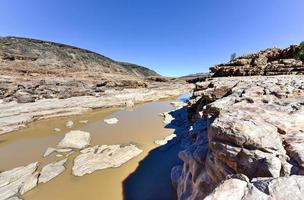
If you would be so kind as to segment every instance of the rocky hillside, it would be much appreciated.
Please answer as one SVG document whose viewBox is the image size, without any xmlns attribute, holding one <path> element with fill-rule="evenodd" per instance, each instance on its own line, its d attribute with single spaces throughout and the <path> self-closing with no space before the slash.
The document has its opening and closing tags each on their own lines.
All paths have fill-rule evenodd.
<svg viewBox="0 0 304 200">
<path fill-rule="evenodd" d="M 2 37 L 0 40 L 0 67 L 1 71 L 12 71 L 25 74 L 37 73 L 52 74 L 59 76 L 66 76 L 71 73 L 75 74 L 76 72 L 85 76 L 105 76 L 113 74 L 120 75 L 140 77 L 153 76 L 159 76 L 156 72 L 144 67 L 128 63 L 115 61 L 102 55 L 83 49 L 62 44 L 32 39 L 13 37 Z"/>
<path fill-rule="evenodd" d="M 118 62 L 106 57 L 90 51 L 66 45 L 31 39 L 12 37 L 2 37 L 0 40 L 0 100 L 7 102 L 16 101 L 20 103 L 27 103 L 42 99 L 50 99 L 54 98 L 65 99 L 70 97 L 83 96 L 98 96 L 106 95 L 107 91 L 114 90 L 120 90 L 134 88 L 169 88 L 174 84 L 178 83 L 185 84 L 186 82 L 182 80 L 175 80 L 158 75 L 157 73 L 147 68 L 132 64 L 123 62 Z"/>
<path fill-rule="evenodd" d="M 237 76 L 267 75 L 275 75 L 298 74 L 304 74 L 304 63 L 303 65 L 304 57 L 304 44 L 299 45 L 294 45 L 290 47 L 285 49 L 273 48 L 264 50 L 260 52 L 239 57 L 227 63 L 214 66 L 210 69 L 214 77 Z"/>
<path fill-rule="evenodd" d="M 303 199 L 304 193 L 304 143 L 304 76 L 286 75 L 282 76 L 264 76 L 212 78 L 203 82 L 197 83 L 188 110 L 193 125 L 189 132 L 192 143 L 183 151 L 178 154 L 185 164 L 173 168 L 172 173 L 173 185 L 176 187 L 179 199 L 196 200 L 205 198 L 211 200 L 226 199 L 241 200 L 263 200 L 274 199 L 278 200 L 295 199 Z"/>
</svg>

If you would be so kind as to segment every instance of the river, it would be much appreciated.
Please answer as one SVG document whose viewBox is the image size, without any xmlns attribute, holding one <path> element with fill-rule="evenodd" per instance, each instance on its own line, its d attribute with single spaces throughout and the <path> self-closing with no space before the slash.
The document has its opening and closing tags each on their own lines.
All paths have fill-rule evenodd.
<svg viewBox="0 0 304 200">
<path fill-rule="evenodd" d="M 128 144 L 133 143 L 143 150 L 143 153 L 124 164 L 120 167 L 96 171 L 92 174 L 81 177 L 76 177 L 71 174 L 71 169 L 75 155 L 70 156 L 67 165 L 67 170 L 46 184 L 40 184 L 34 189 L 25 194 L 22 198 L 26 200 L 81 200 L 85 199 L 92 200 L 118 200 L 122 199 L 133 200 L 168 200 L 176 198 L 175 193 L 171 185 L 170 178 L 170 169 L 180 162 L 176 155 L 180 149 L 177 145 L 165 150 L 161 150 L 153 141 L 161 139 L 173 133 L 173 129 L 164 128 L 160 113 L 169 111 L 173 109 L 170 103 L 172 99 L 152 102 L 139 105 L 132 109 L 124 109 L 114 108 L 97 110 L 76 116 L 50 119 L 33 122 L 27 127 L 11 133 L 0 136 L 0 171 L 5 171 L 10 169 L 37 161 L 44 165 L 56 160 L 62 159 L 53 155 L 43 159 L 43 154 L 48 147 L 55 147 L 58 142 L 62 139 L 65 133 L 71 130 L 83 130 L 91 133 L 91 146 L 99 144 Z M 113 117 L 119 119 L 119 123 L 112 125 L 107 124 L 102 120 Z M 73 120 L 74 124 L 72 128 L 65 127 L 65 123 L 69 120 Z M 78 123 L 82 120 L 89 120 L 86 124 Z M 60 128 L 61 132 L 55 132 L 53 128 Z"/>
</svg>

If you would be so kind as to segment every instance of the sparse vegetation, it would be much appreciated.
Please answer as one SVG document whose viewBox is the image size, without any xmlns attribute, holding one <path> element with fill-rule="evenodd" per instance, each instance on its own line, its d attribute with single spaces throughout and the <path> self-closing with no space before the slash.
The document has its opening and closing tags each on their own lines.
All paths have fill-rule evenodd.
<svg viewBox="0 0 304 200">
<path fill-rule="evenodd" d="M 230 61 L 234 60 L 236 58 L 237 54 L 236 53 L 232 53 L 230 57 Z"/>
<path fill-rule="evenodd" d="M 302 41 L 299 46 L 299 51 L 297 56 L 299 60 L 300 59 L 302 61 L 304 61 L 304 41 Z"/>
</svg>

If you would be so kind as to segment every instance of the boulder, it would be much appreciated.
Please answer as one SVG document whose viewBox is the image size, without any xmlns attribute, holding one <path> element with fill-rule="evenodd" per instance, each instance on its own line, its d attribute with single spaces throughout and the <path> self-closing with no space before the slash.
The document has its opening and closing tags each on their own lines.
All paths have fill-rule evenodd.
<svg viewBox="0 0 304 200">
<path fill-rule="evenodd" d="M 67 148 L 78 149 L 82 149 L 90 145 L 90 139 L 91 141 L 90 133 L 78 130 L 73 130 L 75 131 L 71 131 L 65 134 L 64 138 L 61 140 L 57 146 L 57 148 Z"/>
</svg>

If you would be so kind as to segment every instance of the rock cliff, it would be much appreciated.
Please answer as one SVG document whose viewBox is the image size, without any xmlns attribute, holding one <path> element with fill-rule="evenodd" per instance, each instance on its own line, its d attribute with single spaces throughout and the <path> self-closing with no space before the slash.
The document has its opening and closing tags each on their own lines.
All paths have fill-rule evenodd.
<svg viewBox="0 0 304 200">
<path fill-rule="evenodd" d="M 210 69 L 214 77 L 239 76 L 267 75 L 274 75 L 297 74 L 304 74 L 304 63 L 303 65 L 304 57 L 304 45 L 303 43 L 300 45 L 293 45 L 286 49 L 274 48 L 264 50 L 257 53 L 247 55 L 236 58 L 227 63 L 217 65 L 211 68 Z"/>
<path fill-rule="evenodd" d="M 192 143 L 183 151 L 179 153 L 179 157 L 183 160 L 184 164 L 173 168 L 171 173 L 173 184 L 176 188 L 179 199 L 267 199 L 285 200 L 288 195 L 294 194 L 295 199 L 302 199 L 304 195 L 303 187 L 304 175 L 304 128 L 303 124 L 304 116 L 304 76 L 286 75 L 274 76 L 228 77 L 213 78 L 197 83 L 188 109 L 189 117 L 193 124 L 200 123 L 203 128 L 189 132 Z M 288 50 L 278 50 L 282 53 Z"/>
</svg>

